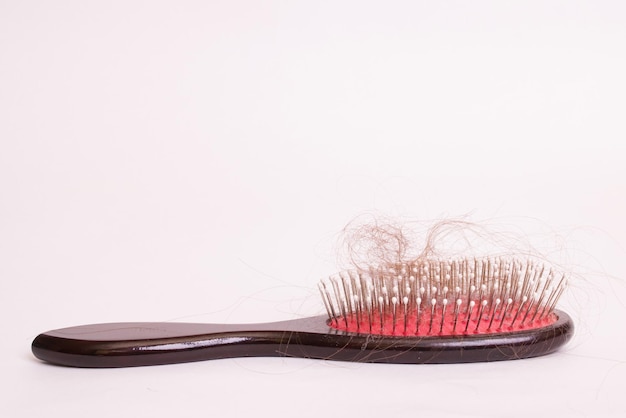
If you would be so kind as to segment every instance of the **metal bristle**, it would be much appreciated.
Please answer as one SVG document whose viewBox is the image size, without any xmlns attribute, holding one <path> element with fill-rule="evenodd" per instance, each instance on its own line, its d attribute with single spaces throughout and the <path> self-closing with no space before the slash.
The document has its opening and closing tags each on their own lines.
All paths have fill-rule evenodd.
<svg viewBox="0 0 626 418">
<path fill-rule="evenodd" d="M 566 286 L 566 277 L 534 260 L 522 260 L 517 258 L 499 257 L 495 258 L 466 258 L 445 260 L 435 259 L 422 259 L 409 263 L 371 268 L 367 271 L 350 271 L 340 273 L 320 282 L 319 287 L 329 319 L 329 325 L 342 330 L 383 335 L 414 335 L 418 336 L 505 332 L 539 327 L 551 320 L 556 305 Z"/>
</svg>

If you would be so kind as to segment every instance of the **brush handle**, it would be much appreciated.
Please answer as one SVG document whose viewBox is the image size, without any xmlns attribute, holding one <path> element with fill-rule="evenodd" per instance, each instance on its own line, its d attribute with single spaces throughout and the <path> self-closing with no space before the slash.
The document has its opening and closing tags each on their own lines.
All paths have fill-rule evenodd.
<svg viewBox="0 0 626 418">
<path fill-rule="evenodd" d="M 329 331 L 323 316 L 295 320 L 262 324 L 213 324 L 162 322 L 112 323 L 85 325 L 49 331 L 38 335 L 32 344 L 33 355 L 42 360 L 59 365 L 82 367 L 121 367 L 168 364 L 237 357 L 264 356 L 284 356 L 293 355 L 294 349 L 289 345 L 292 339 L 297 338 L 300 343 L 308 337 L 320 342 Z"/>
<path fill-rule="evenodd" d="M 572 321 L 566 313 L 555 310 L 558 320 L 553 324 L 542 328 L 519 332 L 439 337 L 394 337 L 349 333 L 332 328 L 328 325 L 326 315 L 265 324 L 235 324 L 149 323 L 118 323 L 87 325 L 49 331 L 39 335 L 32 343 L 32 351 L 37 358 L 58 365 L 78 367 L 123 367 L 168 364 L 227 358 L 260 356 L 295 357 L 364 362 L 393 363 L 458 363 L 505 360 L 539 356 L 553 352 L 570 339 L 573 331 Z"/>
</svg>

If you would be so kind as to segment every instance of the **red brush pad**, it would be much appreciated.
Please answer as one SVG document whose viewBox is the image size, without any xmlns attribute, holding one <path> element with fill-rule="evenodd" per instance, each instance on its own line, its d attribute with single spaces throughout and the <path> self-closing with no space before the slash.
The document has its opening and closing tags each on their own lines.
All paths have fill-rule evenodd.
<svg viewBox="0 0 626 418">
<path fill-rule="evenodd" d="M 460 312 L 457 317 L 456 326 L 454 324 L 454 311 L 448 311 L 443 318 L 443 326 L 441 325 L 442 319 L 441 312 L 435 312 L 431 326 L 431 315 L 429 311 L 420 312 L 418 325 L 415 313 L 409 313 L 405 321 L 404 314 L 396 315 L 395 326 L 392 313 L 384 314 L 382 330 L 380 316 L 377 312 L 371 314 L 371 328 L 369 317 L 365 313 L 357 319 L 357 314 L 352 314 L 344 319 L 343 317 L 331 319 L 328 324 L 335 329 L 356 333 L 393 336 L 451 336 L 456 335 L 504 333 L 541 328 L 554 323 L 559 318 L 553 313 L 544 316 L 536 315 L 534 322 L 532 319 L 534 312 L 526 316 L 526 320 L 522 323 L 523 316 L 519 314 L 513 323 L 515 310 L 511 310 L 514 314 L 506 314 L 504 321 L 497 313 L 492 322 L 490 315 L 484 314 L 478 323 L 478 312 L 475 310 L 467 324 L 467 312 Z"/>
</svg>

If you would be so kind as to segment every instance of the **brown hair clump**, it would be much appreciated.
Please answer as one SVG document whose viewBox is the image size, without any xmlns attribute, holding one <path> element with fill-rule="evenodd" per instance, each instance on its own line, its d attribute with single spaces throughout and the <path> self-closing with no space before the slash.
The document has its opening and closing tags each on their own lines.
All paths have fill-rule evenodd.
<svg viewBox="0 0 626 418">
<path fill-rule="evenodd" d="M 338 262 L 340 269 L 365 271 L 374 267 L 410 263 L 420 260 L 437 258 L 478 257 L 487 256 L 491 257 L 510 256 L 543 259 L 540 253 L 534 249 L 523 235 L 498 231 L 484 223 L 475 223 L 462 218 L 450 218 L 430 221 L 401 220 L 375 215 L 364 215 L 355 219 L 344 228 L 339 239 Z"/>
</svg>

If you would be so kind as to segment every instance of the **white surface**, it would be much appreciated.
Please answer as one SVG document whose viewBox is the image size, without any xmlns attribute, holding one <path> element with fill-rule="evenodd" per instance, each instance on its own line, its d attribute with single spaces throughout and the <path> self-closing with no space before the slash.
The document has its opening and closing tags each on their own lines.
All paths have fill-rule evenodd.
<svg viewBox="0 0 626 418">
<path fill-rule="evenodd" d="M 0 416 L 14 417 L 51 416 L 144 416 L 199 415 L 240 416 L 275 411 L 280 415 L 317 416 L 624 416 L 626 290 L 624 284 L 626 245 L 626 124 L 626 7 L 623 2 L 326 2 L 0 1 L 0 259 L 2 331 Z M 343 225 L 365 211 L 423 219 L 465 215 L 527 233 L 532 242 L 586 277 L 575 281 L 564 303 L 579 327 L 574 341 L 558 354 L 530 360 L 487 364 L 432 366 L 362 365 L 291 359 L 243 359 L 125 370 L 80 370 L 46 366 L 32 359 L 29 344 L 40 331 L 82 323 L 133 320 L 172 320 L 228 322 L 286 319 L 322 311 L 315 288 L 318 279 L 335 271 L 335 240 Z"/>
</svg>

